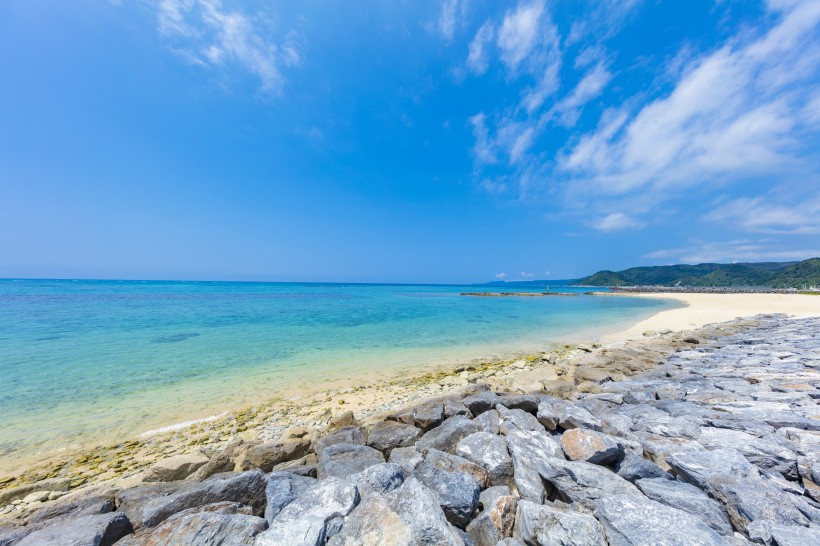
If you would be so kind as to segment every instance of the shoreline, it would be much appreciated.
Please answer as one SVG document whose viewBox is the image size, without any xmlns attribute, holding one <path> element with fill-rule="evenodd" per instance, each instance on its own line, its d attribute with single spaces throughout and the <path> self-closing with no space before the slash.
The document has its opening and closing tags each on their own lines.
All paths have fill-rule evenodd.
<svg viewBox="0 0 820 546">
<path fill-rule="evenodd" d="M 223 415 L 212 415 L 194 422 L 170 424 L 149 436 L 144 433 L 115 443 L 57 453 L 36 462 L 30 461 L 0 470 L 0 499 L 13 488 L 46 480 L 59 480 L 62 488 L 73 490 L 100 483 L 121 484 L 139 482 L 143 471 L 157 461 L 172 455 L 201 452 L 212 454 L 234 441 L 268 441 L 276 438 L 290 428 L 301 427 L 316 431 L 324 429 L 338 416 L 351 410 L 363 423 L 427 398 L 448 395 L 476 382 L 485 383 L 500 391 L 525 392 L 540 382 L 540 390 L 547 390 L 547 382 L 560 396 L 560 391 L 581 386 L 573 374 L 594 354 L 639 348 L 655 355 L 671 351 L 687 332 L 706 325 L 760 314 L 783 313 L 799 317 L 820 316 L 820 297 L 784 295 L 666 294 L 631 294 L 618 297 L 644 297 L 674 299 L 686 305 L 656 313 L 614 333 L 601 332 L 586 345 L 554 343 L 541 353 L 520 355 L 506 359 L 479 359 L 467 365 L 438 364 L 424 373 L 403 373 L 397 378 L 320 389 L 309 395 L 273 398 Z"/>
</svg>

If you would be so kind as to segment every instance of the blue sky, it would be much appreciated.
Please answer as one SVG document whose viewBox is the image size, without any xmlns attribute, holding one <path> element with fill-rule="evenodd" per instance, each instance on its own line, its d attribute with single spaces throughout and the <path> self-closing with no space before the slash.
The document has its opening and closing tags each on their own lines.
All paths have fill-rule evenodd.
<svg viewBox="0 0 820 546">
<path fill-rule="evenodd" d="M 572 0 L 503 2 L 473 0 L 336 2 L 283 2 L 211 0 L 78 0 L 74 2 L 26 1 L 0 4 L 0 277 L 57 277 L 429 282 L 478 282 L 498 279 L 564 278 L 637 265 L 711 261 L 781 261 L 820 256 L 820 3 L 815 0 L 726 1 Z"/>
</svg>

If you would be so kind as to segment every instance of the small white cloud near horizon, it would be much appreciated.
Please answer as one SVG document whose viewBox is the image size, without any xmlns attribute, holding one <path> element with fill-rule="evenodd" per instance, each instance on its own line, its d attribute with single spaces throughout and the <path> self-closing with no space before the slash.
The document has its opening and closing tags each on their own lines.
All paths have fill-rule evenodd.
<svg viewBox="0 0 820 546">
<path fill-rule="evenodd" d="M 495 275 L 495 277 L 499 279 L 503 279 L 507 277 L 506 273 L 502 272 Z"/>
<path fill-rule="evenodd" d="M 522 272 L 521 271 L 520 276 L 524 278 L 528 278 L 533 277 L 533 275 L 532 273 Z"/>
</svg>

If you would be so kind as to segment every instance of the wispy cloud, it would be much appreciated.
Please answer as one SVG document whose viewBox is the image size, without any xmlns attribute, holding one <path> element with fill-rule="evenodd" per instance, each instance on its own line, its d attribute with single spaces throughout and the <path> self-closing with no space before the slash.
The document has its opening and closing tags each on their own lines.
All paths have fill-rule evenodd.
<svg viewBox="0 0 820 546">
<path fill-rule="evenodd" d="M 591 226 L 600 231 L 607 232 L 640 227 L 644 225 L 628 215 L 621 212 L 615 212 L 607 215 L 591 223 Z"/>
<path fill-rule="evenodd" d="M 786 250 L 782 249 L 782 242 L 775 239 L 760 239 L 756 240 L 736 240 L 721 242 L 710 242 L 677 248 L 659 250 L 645 254 L 642 258 L 673 263 L 740 262 L 771 261 L 796 261 L 820 256 L 820 248 Z"/>
<path fill-rule="evenodd" d="M 487 49 L 494 39 L 495 29 L 491 22 L 487 21 L 478 30 L 469 45 L 468 52 L 467 66 L 473 72 L 477 74 L 482 74 L 487 70 L 488 64 L 488 54 Z"/>
<path fill-rule="evenodd" d="M 525 278 L 530 278 L 534 276 L 532 273 L 524 272 L 523 271 L 520 273 L 520 277 Z"/>
<path fill-rule="evenodd" d="M 450 41 L 453 39 L 460 20 L 464 18 L 467 8 L 467 0 L 443 0 L 441 4 L 441 9 L 436 26 L 438 31 L 445 40 Z"/>
<path fill-rule="evenodd" d="M 772 197 L 740 198 L 732 200 L 715 208 L 704 217 L 705 220 L 727 224 L 734 224 L 748 231 L 777 234 L 807 234 L 820 233 L 820 193 L 793 205 L 778 204 Z"/>
<path fill-rule="evenodd" d="M 499 279 L 503 279 L 507 277 L 506 273 L 502 272 L 495 275 L 495 277 Z"/>
<path fill-rule="evenodd" d="M 284 80 L 281 69 L 298 65 L 300 61 L 298 36 L 292 32 L 284 33 L 276 43 L 269 38 L 270 32 L 265 27 L 265 18 L 247 14 L 237 10 L 232 11 L 224 8 L 220 0 L 161 0 L 158 6 L 158 24 L 160 33 L 169 41 L 173 50 L 194 64 L 221 69 L 234 65 L 259 79 L 262 91 L 275 92 L 281 90 Z"/>
</svg>

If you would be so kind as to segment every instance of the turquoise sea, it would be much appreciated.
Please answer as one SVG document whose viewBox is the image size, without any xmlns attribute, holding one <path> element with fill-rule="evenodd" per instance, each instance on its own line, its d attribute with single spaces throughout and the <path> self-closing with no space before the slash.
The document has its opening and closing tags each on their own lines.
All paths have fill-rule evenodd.
<svg viewBox="0 0 820 546">
<path fill-rule="evenodd" d="M 0 280 L 0 458 L 40 453 L 131 435 L 184 420 L 206 417 L 238 405 L 271 398 L 288 391 L 376 373 L 388 376 L 430 365 L 541 349 L 551 342 L 605 330 L 678 305 L 670 301 L 620 297 L 479 298 L 459 296 L 462 291 L 503 289 L 471 286 L 129 281 Z M 552 283 L 552 290 L 584 292 Z"/>
</svg>

